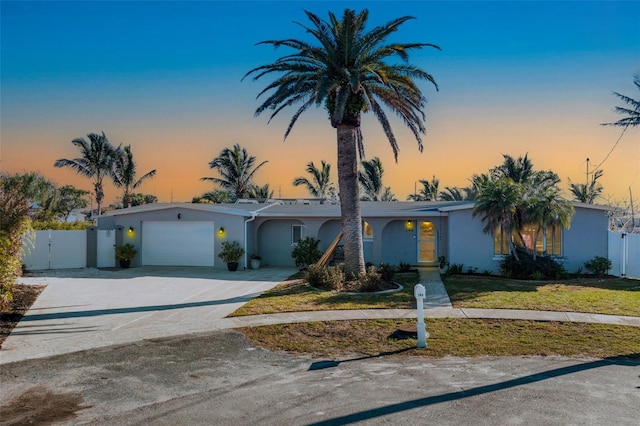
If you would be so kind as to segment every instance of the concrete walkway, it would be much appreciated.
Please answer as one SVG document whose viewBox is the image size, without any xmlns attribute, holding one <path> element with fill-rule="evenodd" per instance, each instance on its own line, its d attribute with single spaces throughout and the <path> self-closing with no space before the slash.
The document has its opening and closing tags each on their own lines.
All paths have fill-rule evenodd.
<svg viewBox="0 0 640 426">
<path fill-rule="evenodd" d="M 234 274 L 216 270 L 214 279 L 210 268 L 133 268 L 125 271 L 116 270 L 109 273 L 84 271 L 81 278 L 69 272 L 66 276 L 22 278 L 22 282 L 31 284 L 44 283 L 48 285 L 36 302 L 3 344 L 0 354 L 0 365 L 28 359 L 40 358 L 83 350 L 162 337 L 178 336 L 193 333 L 242 327 L 317 321 L 405 318 L 417 318 L 416 309 L 337 310 L 270 314 L 228 318 L 227 316 L 248 301 L 281 282 L 295 271 L 285 268 L 264 268 L 257 271 L 239 271 Z M 583 322 L 640 327 L 640 317 L 561 312 L 491 309 L 453 308 L 437 270 L 425 268 L 420 270 L 420 283 L 426 286 L 425 318 L 522 319 L 526 320 Z"/>
</svg>

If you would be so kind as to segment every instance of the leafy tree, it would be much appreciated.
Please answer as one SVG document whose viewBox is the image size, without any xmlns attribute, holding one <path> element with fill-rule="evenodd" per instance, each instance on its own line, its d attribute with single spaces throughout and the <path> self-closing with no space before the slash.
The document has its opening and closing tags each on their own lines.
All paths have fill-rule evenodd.
<svg viewBox="0 0 640 426">
<path fill-rule="evenodd" d="M 615 106 L 614 110 L 615 112 L 626 116 L 615 122 L 609 123 L 603 123 L 602 125 L 616 126 L 621 127 L 636 127 L 640 125 L 640 100 L 636 100 L 630 97 L 621 94 L 617 92 L 612 93 L 619 98 L 630 107 Z M 640 75 L 634 77 L 634 84 L 640 91 Z"/>
<path fill-rule="evenodd" d="M 592 179 L 589 184 L 578 184 L 572 183 L 569 178 L 569 189 L 575 200 L 584 203 L 593 204 L 595 201 L 601 194 L 603 190 L 603 185 L 596 181 L 603 175 L 603 170 L 597 170 L 594 174 Z"/>
<path fill-rule="evenodd" d="M 246 149 L 242 148 L 239 144 L 235 144 L 231 149 L 227 148 L 223 149 L 220 154 L 209 163 L 210 168 L 216 170 L 221 176 L 220 178 L 216 177 L 204 177 L 200 180 L 207 181 L 211 181 L 218 185 L 229 193 L 231 201 L 247 197 L 252 184 L 253 175 L 268 161 L 264 161 L 256 166 L 256 157 L 249 155 Z"/>
<path fill-rule="evenodd" d="M 201 196 L 192 198 L 192 203 L 225 203 L 229 202 L 229 196 L 228 192 L 220 190 L 211 191 L 206 193 Z"/>
<path fill-rule="evenodd" d="M 136 193 L 132 193 L 130 196 L 130 206 L 136 206 L 140 205 L 157 203 L 158 199 L 155 195 L 150 194 Z"/>
<path fill-rule="evenodd" d="M 66 221 L 73 210 L 86 208 L 88 204 L 86 197 L 90 192 L 82 189 L 78 189 L 71 185 L 64 185 L 56 190 L 56 200 L 53 209 L 55 215 L 65 221 Z"/>
<path fill-rule="evenodd" d="M 129 207 L 131 200 L 131 190 L 138 188 L 141 184 L 155 176 L 156 170 L 152 170 L 136 180 L 137 171 L 136 170 L 136 164 L 133 158 L 130 145 L 128 145 L 123 148 L 119 147 L 115 150 L 114 159 L 111 172 L 112 179 L 115 186 L 123 190 L 122 203 L 123 208 Z"/>
<path fill-rule="evenodd" d="M 324 200 L 335 197 L 335 188 L 333 184 L 330 180 L 330 164 L 322 160 L 320 169 L 316 168 L 313 162 L 308 162 L 306 170 L 311 177 L 310 179 L 305 177 L 296 177 L 293 181 L 293 186 L 305 186 L 311 195 L 316 198 L 320 198 Z"/>
<path fill-rule="evenodd" d="M 4 308 L 8 302 L 12 300 L 13 289 L 17 278 L 21 275 L 21 257 L 23 249 L 23 239 L 25 234 L 30 228 L 30 222 L 31 198 L 34 194 L 33 182 L 20 175 L 9 175 L 0 173 L 0 308 Z"/>
<path fill-rule="evenodd" d="M 294 52 L 271 63 L 250 70 L 245 76 L 253 75 L 255 80 L 265 76 L 278 75 L 258 96 L 266 95 L 266 99 L 255 111 L 256 116 L 271 109 L 270 119 L 288 106 L 299 105 L 284 134 L 286 138 L 302 113 L 314 106 L 326 107 L 332 127 L 336 128 L 338 151 L 338 183 L 344 235 L 345 274 L 365 273 L 358 185 L 358 152 L 362 159 L 364 149 L 361 128 L 361 115 L 370 111 L 381 125 L 397 161 L 398 145 L 384 108 L 398 115 L 413 134 L 422 152 L 421 134 L 425 133 L 425 116 L 423 111 L 426 101 L 415 80 L 425 80 L 437 86 L 432 76 L 421 69 L 408 63 L 409 51 L 426 47 L 438 47 L 432 44 L 414 43 L 386 43 L 386 38 L 412 17 L 401 17 L 367 31 L 368 10 L 358 13 L 346 8 L 341 19 L 329 11 L 329 21 L 323 20 L 313 13 L 305 11 L 311 26 L 300 25 L 314 38 L 314 44 L 294 39 L 264 41 L 260 44 L 291 48 Z M 401 61 L 391 62 L 398 57 Z"/>
<path fill-rule="evenodd" d="M 423 187 L 417 194 L 413 194 L 409 195 L 407 199 L 413 201 L 437 201 L 439 198 L 439 181 L 434 175 L 431 181 L 425 180 L 421 180 L 419 181 Z"/>
<path fill-rule="evenodd" d="M 248 198 L 255 199 L 268 199 L 273 198 L 273 194 L 274 194 L 273 190 L 269 190 L 269 184 L 265 184 L 264 186 L 255 185 L 251 185 L 247 194 Z"/>
<path fill-rule="evenodd" d="M 59 159 L 55 161 L 54 167 L 68 167 L 80 174 L 93 180 L 98 213 L 100 216 L 102 203 L 104 198 L 103 183 L 104 178 L 110 175 L 113 165 L 115 154 L 115 149 L 111 144 L 103 131 L 101 135 L 93 133 L 87 135 L 89 142 L 82 138 L 76 138 L 70 142 L 80 150 L 81 156 L 74 159 Z"/>
</svg>

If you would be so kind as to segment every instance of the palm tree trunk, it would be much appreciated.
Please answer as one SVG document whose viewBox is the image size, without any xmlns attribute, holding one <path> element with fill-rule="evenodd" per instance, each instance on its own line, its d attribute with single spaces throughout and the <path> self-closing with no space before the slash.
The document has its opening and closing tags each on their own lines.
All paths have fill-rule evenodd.
<svg viewBox="0 0 640 426">
<path fill-rule="evenodd" d="M 357 274 L 365 272 L 362 238 L 362 223 L 360 210 L 357 165 L 356 127 L 347 125 L 337 125 L 338 163 L 338 180 L 344 238 L 345 274 Z"/>
</svg>

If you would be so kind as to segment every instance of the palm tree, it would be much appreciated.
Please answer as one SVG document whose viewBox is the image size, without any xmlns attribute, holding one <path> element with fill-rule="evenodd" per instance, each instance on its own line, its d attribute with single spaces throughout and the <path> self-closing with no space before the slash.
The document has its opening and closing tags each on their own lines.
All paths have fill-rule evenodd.
<svg viewBox="0 0 640 426">
<path fill-rule="evenodd" d="M 155 176 L 156 170 L 152 170 L 136 180 L 136 164 L 133 158 L 130 145 L 128 145 L 123 148 L 118 147 L 115 151 L 113 166 L 111 172 L 111 176 L 115 186 L 123 189 L 122 203 L 124 208 L 128 208 L 131 201 L 131 190 L 137 188 L 147 180 Z"/>
<path fill-rule="evenodd" d="M 103 131 L 101 135 L 93 133 L 87 135 L 89 142 L 82 138 L 76 138 L 70 142 L 81 151 L 81 157 L 73 159 L 58 159 L 54 164 L 55 167 L 68 167 L 74 170 L 79 174 L 92 179 L 94 187 L 96 201 L 97 205 L 98 215 L 101 215 L 101 207 L 104 196 L 103 185 L 103 179 L 111 173 L 112 168 L 115 155 L 115 149 L 111 144 Z"/>
<path fill-rule="evenodd" d="M 418 193 L 409 195 L 407 199 L 413 201 L 437 201 L 439 198 L 439 181 L 434 175 L 431 181 L 425 180 L 419 180 L 423 187 Z"/>
<path fill-rule="evenodd" d="M 338 180 L 344 238 L 345 272 L 354 274 L 363 273 L 365 269 L 362 241 L 362 224 L 359 201 L 357 162 L 358 153 L 363 157 L 363 140 L 360 126 L 362 113 L 372 112 L 382 127 L 397 161 L 398 145 L 383 107 L 397 114 L 414 135 L 422 152 L 422 136 L 426 131 L 424 124 L 425 116 L 423 111 L 426 101 L 415 80 L 425 80 L 437 87 L 432 75 L 408 63 L 409 52 L 424 47 L 438 47 L 432 44 L 412 43 L 408 44 L 396 43 L 385 44 L 387 38 L 412 16 L 401 17 L 366 32 L 368 11 L 356 12 L 347 8 L 340 20 L 330 11 L 328 23 L 309 11 L 304 12 L 313 25 L 302 27 L 317 41 L 316 45 L 294 39 L 264 41 L 259 43 L 294 49 L 294 53 L 282 57 L 273 63 L 252 69 L 245 76 L 253 75 L 255 80 L 274 73 L 278 75 L 257 97 L 270 93 L 256 111 L 256 116 L 271 109 L 271 119 L 288 106 L 299 105 L 285 132 L 285 140 L 300 115 L 313 106 L 326 108 L 332 127 L 336 129 L 338 150 Z M 389 62 L 398 57 L 402 62 Z"/>
<path fill-rule="evenodd" d="M 264 161 L 255 167 L 256 157 L 249 155 L 246 149 L 241 147 L 239 144 L 235 144 L 231 149 L 227 148 L 223 149 L 220 154 L 209 163 L 210 168 L 216 170 L 221 176 L 220 178 L 214 177 L 204 177 L 200 180 L 207 181 L 211 181 L 217 184 L 229 193 L 232 202 L 240 198 L 246 198 L 251 187 L 251 181 L 256 171 L 269 161 Z"/>
<path fill-rule="evenodd" d="M 573 184 L 569 178 L 569 189 L 573 196 L 575 200 L 584 203 L 593 204 L 595 201 L 601 194 L 603 190 L 603 185 L 596 181 L 603 175 L 603 170 L 597 170 L 594 174 L 592 179 L 589 184 Z"/>
<path fill-rule="evenodd" d="M 601 125 L 606 125 L 622 127 L 626 128 L 630 126 L 635 127 L 640 125 L 640 100 L 636 100 L 616 92 L 612 93 L 630 106 L 630 108 L 617 106 L 613 109 L 616 113 L 625 115 L 627 116 L 615 122 L 609 123 L 604 123 Z M 640 91 L 640 75 L 634 77 L 634 84 Z"/>
<path fill-rule="evenodd" d="M 256 185 L 252 185 L 249 189 L 247 194 L 248 198 L 255 199 L 268 199 L 273 198 L 274 191 L 269 189 L 269 185 L 268 183 L 263 186 Z"/>
<path fill-rule="evenodd" d="M 487 180 L 479 192 L 473 211 L 473 216 L 482 215 L 482 221 L 486 223 L 483 232 L 492 234 L 498 230 L 502 230 L 508 238 L 509 252 L 517 256 L 512 234 L 517 222 L 516 216 L 518 207 L 522 199 L 522 186 L 509 178 L 503 176 L 498 178 Z"/>
<path fill-rule="evenodd" d="M 361 163 L 363 170 L 358 171 L 358 180 L 364 193 L 360 200 L 367 201 L 380 201 L 380 196 L 383 190 L 384 190 L 382 180 L 384 173 L 384 169 L 379 158 L 375 157 L 369 161 L 362 161 Z"/>
<path fill-rule="evenodd" d="M 306 169 L 307 173 L 311 176 L 311 180 L 305 177 L 296 177 L 293 181 L 293 185 L 296 186 L 304 185 L 313 197 L 322 199 L 333 198 L 335 195 L 335 187 L 330 181 L 330 172 L 331 166 L 323 160 L 321 162 L 321 169 L 316 168 L 313 162 L 309 162 Z"/>
<path fill-rule="evenodd" d="M 503 164 L 494 168 L 490 172 L 491 176 L 497 177 L 504 176 L 511 179 L 517 183 L 523 183 L 528 179 L 533 171 L 533 164 L 528 158 L 528 153 L 523 157 L 519 157 L 515 159 L 509 155 L 503 154 L 504 161 Z"/>
<path fill-rule="evenodd" d="M 456 187 L 450 187 L 446 186 L 444 191 L 439 192 L 439 199 L 443 201 L 471 201 L 475 200 L 476 190 L 472 187 L 466 187 L 462 188 Z"/>
</svg>

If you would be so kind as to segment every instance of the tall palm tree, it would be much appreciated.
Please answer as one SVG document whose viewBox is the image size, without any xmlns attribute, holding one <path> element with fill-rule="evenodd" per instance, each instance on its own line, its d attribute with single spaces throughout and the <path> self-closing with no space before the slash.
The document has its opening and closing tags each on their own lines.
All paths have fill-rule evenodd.
<svg viewBox="0 0 640 426">
<path fill-rule="evenodd" d="M 523 183 L 528 179 L 533 171 L 533 163 L 528 158 L 528 153 L 523 157 L 514 158 L 509 155 L 503 154 L 504 161 L 502 165 L 496 167 L 491 170 L 490 174 L 495 177 L 504 176 L 511 179 L 517 183 Z"/>
<path fill-rule="evenodd" d="M 104 196 L 103 185 L 103 181 L 105 177 L 110 175 L 112 168 L 115 155 L 115 149 L 111 144 L 103 131 L 101 135 L 93 133 L 87 135 L 89 142 L 82 138 L 76 138 L 70 142 L 80 150 L 81 157 L 73 159 L 59 159 L 55 161 L 54 167 L 68 167 L 74 170 L 79 174 L 89 178 L 93 180 L 96 201 L 97 205 L 98 215 L 101 215 L 101 207 Z"/>
<path fill-rule="evenodd" d="M 246 198 L 251 187 L 253 177 L 257 170 L 269 161 L 264 161 L 256 166 L 256 157 L 249 155 L 246 149 L 241 147 L 239 144 L 235 144 L 231 149 L 227 148 L 223 149 L 220 154 L 209 163 L 210 168 L 216 170 L 221 176 L 220 178 L 216 177 L 204 177 L 200 180 L 207 181 L 212 181 L 228 192 L 232 201 L 242 198 Z"/>
<path fill-rule="evenodd" d="M 122 203 L 124 208 L 128 208 L 131 201 L 131 190 L 137 188 L 147 180 L 155 176 L 156 172 L 155 168 L 138 179 L 136 179 L 136 164 L 133 158 L 130 145 L 128 145 L 123 148 L 117 147 L 115 151 L 113 166 L 111 172 L 111 176 L 115 186 L 123 189 Z"/>
<path fill-rule="evenodd" d="M 471 201 L 475 200 L 476 190 L 472 187 L 466 187 L 462 188 L 456 187 L 450 187 L 446 186 L 444 191 L 441 191 L 438 196 L 440 200 L 445 201 Z"/>
<path fill-rule="evenodd" d="M 603 188 L 602 184 L 596 181 L 603 175 L 603 170 L 597 170 L 594 174 L 592 179 L 589 184 L 578 184 L 572 183 L 569 178 L 569 189 L 575 200 L 584 203 L 593 204 L 597 198 L 601 195 Z"/>
<path fill-rule="evenodd" d="M 316 198 L 320 198 L 324 200 L 328 198 L 332 198 L 335 193 L 335 188 L 333 184 L 330 180 L 330 171 L 331 167 L 330 164 L 322 160 L 320 169 L 316 168 L 313 162 L 308 162 L 306 170 L 311 177 L 311 179 L 304 177 L 296 177 L 293 181 L 293 186 L 305 186 L 311 195 Z"/>
<path fill-rule="evenodd" d="M 271 109 L 270 119 L 288 106 L 299 105 L 285 132 L 285 140 L 300 115 L 313 106 L 326 108 L 332 127 L 336 128 L 338 151 L 338 180 L 344 238 L 345 272 L 358 274 L 365 271 L 362 241 L 362 225 L 359 202 L 357 153 L 363 156 L 363 140 L 360 126 L 362 113 L 371 112 L 381 125 L 397 160 L 398 146 L 384 108 L 397 114 L 413 134 L 422 150 L 421 134 L 426 133 L 424 109 L 426 101 L 415 80 L 425 80 L 437 87 L 432 75 L 408 63 L 409 52 L 424 47 L 440 48 L 432 44 L 416 43 L 386 43 L 386 38 L 412 17 L 401 17 L 367 31 L 368 10 L 358 13 L 346 8 L 341 19 L 329 11 L 329 21 L 323 20 L 311 12 L 304 11 L 311 22 L 310 26 L 301 25 L 317 44 L 311 44 L 297 39 L 271 40 L 260 42 L 277 48 L 283 46 L 295 50 L 291 54 L 284 56 L 272 63 L 252 69 L 245 76 L 253 75 L 254 80 L 275 74 L 276 78 L 259 93 L 258 97 L 270 92 L 256 111 L 256 116 Z M 402 61 L 390 62 L 397 58 Z"/>
<path fill-rule="evenodd" d="M 636 100 L 630 97 L 621 94 L 617 92 L 612 93 L 619 98 L 631 107 L 625 107 L 617 106 L 613 109 L 616 113 L 625 115 L 627 116 L 615 122 L 609 123 L 604 123 L 601 125 L 606 125 L 622 127 L 635 127 L 640 125 L 640 100 Z M 634 84 L 640 91 L 640 75 L 634 77 Z"/>
</svg>

